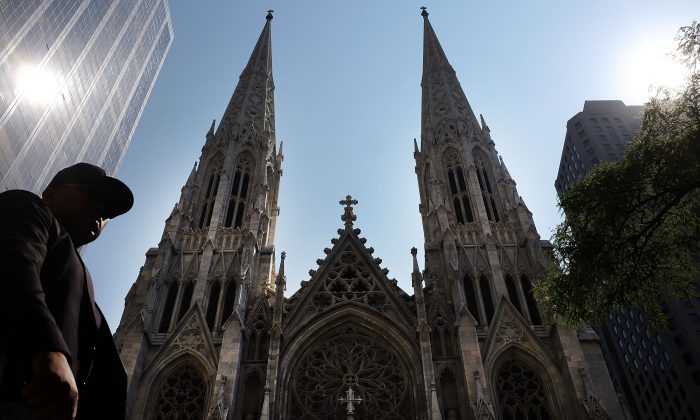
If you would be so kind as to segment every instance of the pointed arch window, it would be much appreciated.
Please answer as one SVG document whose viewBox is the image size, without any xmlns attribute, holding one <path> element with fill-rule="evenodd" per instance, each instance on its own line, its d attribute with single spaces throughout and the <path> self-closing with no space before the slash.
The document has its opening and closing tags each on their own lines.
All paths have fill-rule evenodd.
<svg viewBox="0 0 700 420">
<path fill-rule="evenodd" d="M 474 155 L 475 168 L 483 202 L 487 215 L 488 221 L 499 222 L 500 220 L 500 216 L 497 204 L 498 201 L 496 185 L 492 184 L 493 179 L 490 175 L 491 171 L 486 159 L 481 152 L 477 150 Z"/>
<path fill-rule="evenodd" d="M 199 215 L 198 225 L 200 228 L 209 226 L 210 225 L 217 192 L 221 176 L 222 164 L 222 158 L 218 157 L 212 161 L 208 177 L 206 179 L 204 194 L 202 197 L 200 214 Z"/>
<path fill-rule="evenodd" d="M 215 326 L 216 317 L 221 289 L 221 283 L 217 280 L 213 281 L 210 289 L 207 307 L 206 320 L 210 330 L 214 330 Z"/>
<path fill-rule="evenodd" d="M 247 360 L 250 361 L 267 361 L 268 355 L 269 338 L 267 321 L 264 314 L 260 313 L 255 319 L 248 337 Z"/>
<path fill-rule="evenodd" d="M 183 317 L 189 308 L 191 303 L 193 293 L 194 285 L 192 281 L 188 281 L 184 288 L 180 304 L 180 307 L 177 318 L 178 322 Z"/>
<path fill-rule="evenodd" d="M 491 290 L 490 283 L 485 275 L 481 275 L 479 281 L 479 285 L 483 301 L 484 308 L 487 321 L 490 325 L 495 311 L 494 306 Z"/>
<path fill-rule="evenodd" d="M 459 156 L 456 152 L 452 152 L 447 158 L 445 162 L 449 187 L 450 199 L 454 209 L 457 223 L 462 224 L 473 222 L 474 218 L 467 185 L 466 178 Z"/>
<path fill-rule="evenodd" d="M 537 373 L 517 359 L 513 359 L 504 363 L 498 371 L 496 381 L 496 390 L 501 416 L 504 420 L 549 420 L 553 418 L 550 411 L 547 394 L 543 382 Z"/>
<path fill-rule="evenodd" d="M 171 282 L 168 286 L 167 294 L 164 305 L 158 330 L 159 333 L 166 333 L 169 329 L 172 316 L 178 291 L 178 284 L 175 282 Z"/>
<path fill-rule="evenodd" d="M 467 303 L 467 308 L 477 322 L 481 322 L 481 318 L 479 314 L 477 302 L 477 296 L 473 281 L 473 280 L 467 273 L 463 280 L 464 290 Z"/>
<path fill-rule="evenodd" d="M 223 308 L 221 320 L 221 326 L 226 322 L 233 312 L 234 307 L 235 303 L 236 291 L 236 282 L 231 279 L 227 282 L 226 287 L 224 298 Z"/>
<path fill-rule="evenodd" d="M 224 226 L 236 228 L 240 228 L 243 222 L 243 218 L 248 202 L 250 177 L 252 172 L 253 162 L 252 158 L 248 155 L 244 154 L 238 160 L 234 174 L 230 192 L 227 212 Z"/>
<path fill-rule="evenodd" d="M 199 419 L 204 418 L 204 410 L 207 385 L 201 372 L 189 363 L 172 370 L 170 374 L 161 381 L 157 389 L 157 395 L 150 401 L 154 401 L 153 411 L 149 417 L 151 420 L 180 419 Z"/>
<path fill-rule="evenodd" d="M 524 273 L 521 277 L 521 284 L 523 292 L 524 293 L 528 309 L 530 316 L 531 322 L 536 325 L 541 325 L 542 321 L 533 292 L 532 285 L 528 277 Z"/>
<path fill-rule="evenodd" d="M 454 355 L 452 330 L 449 326 L 449 324 L 441 312 L 437 311 L 434 316 L 434 319 L 432 324 L 431 341 L 432 343 L 433 357 L 445 357 Z"/>
<path fill-rule="evenodd" d="M 521 314 L 523 313 L 518 295 L 517 287 L 515 282 L 513 278 L 510 274 L 506 274 L 505 278 L 505 282 L 508 294 L 509 300 L 514 306 Z"/>
</svg>

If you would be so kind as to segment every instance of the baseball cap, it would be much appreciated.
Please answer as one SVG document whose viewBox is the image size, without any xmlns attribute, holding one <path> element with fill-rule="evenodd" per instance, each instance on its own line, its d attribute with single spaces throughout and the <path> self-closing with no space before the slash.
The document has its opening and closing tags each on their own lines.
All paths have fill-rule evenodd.
<svg viewBox="0 0 700 420">
<path fill-rule="evenodd" d="M 134 200 L 133 195 L 128 186 L 121 181 L 108 175 L 104 169 L 98 166 L 83 162 L 81 162 L 61 170 L 55 175 L 47 187 L 75 184 L 86 185 L 89 187 L 88 192 L 89 199 L 104 206 L 107 218 L 113 218 L 129 211 L 133 205 Z"/>
</svg>

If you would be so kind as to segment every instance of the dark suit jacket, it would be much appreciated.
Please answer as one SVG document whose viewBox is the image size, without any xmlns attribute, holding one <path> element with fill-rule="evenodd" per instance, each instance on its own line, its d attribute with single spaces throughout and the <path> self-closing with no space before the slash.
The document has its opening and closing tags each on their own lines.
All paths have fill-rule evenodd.
<svg viewBox="0 0 700 420">
<path fill-rule="evenodd" d="M 0 399 L 20 401 L 22 385 L 31 380 L 31 358 L 39 351 L 60 351 L 66 355 L 80 391 L 78 417 L 84 419 L 124 418 L 127 378 L 105 319 L 95 304 L 90 276 L 68 234 L 39 197 L 27 191 L 14 190 L 0 193 Z"/>
</svg>

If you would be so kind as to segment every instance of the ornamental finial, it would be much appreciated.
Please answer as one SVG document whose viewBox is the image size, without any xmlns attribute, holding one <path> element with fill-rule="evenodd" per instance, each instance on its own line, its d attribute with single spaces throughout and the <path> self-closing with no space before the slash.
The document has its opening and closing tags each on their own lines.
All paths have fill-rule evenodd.
<svg viewBox="0 0 700 420">
<path fill-rule="evenodd" d="M 356 219 L 356 215 L 354 215 L 352 205 L 357 205 L 359 200 L 354 199 L 348 194 L 344 200 L 339 201 L 339 204 L 345 206 L 344 210 L 344 214 L 341 216 L 341 220 L 345 222 L 345 226 L 347 230 L 351 230 L 353 226 L 353 223 Z"/>
<path fill-rule="evenodd" d="M 419 8 L 422 10 L 421 15 L 421 16 L 426 17 L 428 17 L 429 13 L 427 11 L 427 7 L 423 6 Z"/>
<path fill-rule="evenodd" d="M 267 13 L 266 20 L 271 20 L 273 19 L 273 15 L 271 14 L 275 11 L 272 10 L 268 10 Z"/>
</svg>

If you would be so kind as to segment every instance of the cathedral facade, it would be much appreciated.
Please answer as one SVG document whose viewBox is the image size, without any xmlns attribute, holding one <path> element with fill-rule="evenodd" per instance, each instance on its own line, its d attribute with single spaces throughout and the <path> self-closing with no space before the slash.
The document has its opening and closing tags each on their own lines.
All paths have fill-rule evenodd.
<svg viewBox="0 0 700 420">
<path fill-rule="evenodd" d="M 128 419 L 216 419 L 239 420 L 278 419 L 472 419 L 616 419 L 625 418 L 600 350 L 597 336 L 590 328 L 569 329 L 541 311 L 533 295 L 533 283 L 546 273 L 548 241 L 541 241 L 531 216 L 495 147 L 483 117 L 477 120 L 423 9 L 424 31 L 421 140 L 414 147 L 426 257 L 422 271 L 413 248 L 413 291 L 404 291 L 389 277 L 355 225 L 354 198 L 346 196 L 340 229 L 300 289 L 285 299 L 284 255 L 274 248 L 283 153 L 276 142 L 271 47 L 271 13 L 218 127 L 213 122 L 199 157 L 165 226 L 161 242 L 147 252 L 145 264 L 129 293 L 115 339 L 129 377 Z"/>
</svg>

